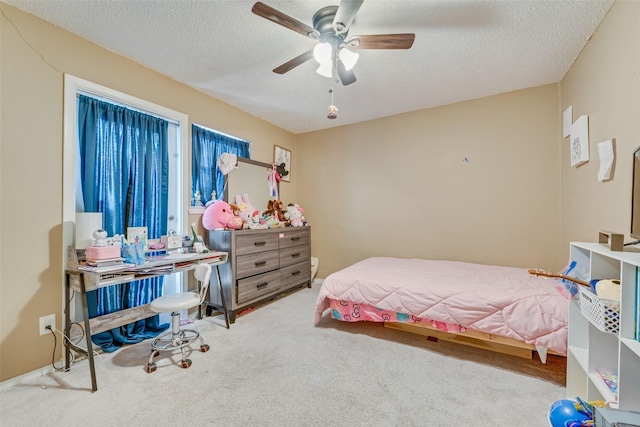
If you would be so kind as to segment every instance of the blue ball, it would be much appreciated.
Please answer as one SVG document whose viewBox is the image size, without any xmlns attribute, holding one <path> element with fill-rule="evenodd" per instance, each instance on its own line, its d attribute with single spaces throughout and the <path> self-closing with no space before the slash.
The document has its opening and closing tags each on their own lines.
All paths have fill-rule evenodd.
<svg viewBox="0 0 640 427">
<path fill-rule="evenodd" d="M 575 401 L 564 399 L 553 403 L 549 411 L 549 422 L 552 427 L 578 427 L 583 425 L 584 421 L 590 420 L 590 417 L 584 413 L 577 410 L 574 405 Z"/>
</svg>

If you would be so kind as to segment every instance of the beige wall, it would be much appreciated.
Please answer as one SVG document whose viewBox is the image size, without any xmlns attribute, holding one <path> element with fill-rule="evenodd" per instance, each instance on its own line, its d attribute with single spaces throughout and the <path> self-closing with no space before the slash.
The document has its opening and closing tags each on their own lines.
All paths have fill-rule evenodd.
<svg viewBox="0 0 640 427">
<path fill-rule="evenodd" d="M 599 230 L 608 230 L 625 234 L 625 240 L 629 242 L 631 202 L 632 153 L 640 144 L 640 1 L 616 1 L 597 31 L 561 82 L 561 111 L 572 105 L 574 120 L 582 115 L 589 115 L 590 162 L 576 168 L 570 166 L 569 138 L 562 140 L 561 171 L 562 241 L 565 248 L 570 241 L 597 241 Z M 596 143 L 615 138 L 616 163 L 612 179 L 607 182 L 597 182 L 599 163 Z"/>
<path fill-rule="evenodd" d="M 62 330 L 62 206 L 63 88 L 64 72 L 186 114 L 192 122 L 252 141 L 252 159 L 272 162 L 274 143 L 295 151 L 296 136 L 130 61 L 1 2 L 1 92 L 0 167 L 0 316 L 1 332 L 0 355 L 0 381 L 50 365 L 53 345 L 52 336 L 38 336 L 38 317 L 56 313 L 57 328 Z M 296 163 L 292 158 L 292 183 L 282 189 L 283 198 L 295 198 Z"/>
<path fill-rule="evenodd" d="M 319 278 L 368 256 L 392 256 L 458 260 L 535 268 L 559 268 L 561 248 L 559 244 L 559 128 L 558 85 L 540 87 L 303 135 L 298 148 L 298 166 L 305 171 L 299 182 L 300 203 L 312 227 L 312 255 L 319 257 Z"/>
</svg>

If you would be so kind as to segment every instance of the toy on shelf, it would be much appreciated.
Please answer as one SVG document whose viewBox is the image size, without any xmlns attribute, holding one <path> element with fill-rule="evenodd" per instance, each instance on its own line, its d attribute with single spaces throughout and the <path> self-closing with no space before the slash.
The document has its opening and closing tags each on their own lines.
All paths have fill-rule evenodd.
<svg viewBox="0 0 640 427">
<path fill-rule="evenodd" d="M 251 229 L 267 229 L 268 227 L 266 223 L 261 218 L 260 212 L 256 210 L 255 210 L 248 224 L 248 228 Z"/>
<path fill-rule="evenodd" d="M 217 200 L 205 208 L 202 218 L 202 223 L 205 229 L 209 230 L 226 229 L 241 229 L 243 224 L 242 219 L 234 214 L 233 210 L 229 204 L 222 200 Z"/>
<path fill-rule="evenodd" d="M 248 194 L 244 193 L 246 194 L 241 195 L 237 195 L 234 197 L 234 201 L 233 205 L 235 205 L 237 210 L 235 214 L 241 218 L 244 224 L 243 228 L 250 228 L 249 225 L 254 212 L 256 211 L 255 207 L 250 202 Z"/>
<path fill-rule="evenodd" d="M 194 196 L 192 200 L 192 206 L 196 207 L 200 207 L 204 206 L 204 205 L 201 200 L 201 195 L 199 191 L 197 189 L 194 194 Z"/>
<path fill-rule="evenodd" d="M 262 217 L 269 228 L 276 228 L 283 227 L 286 221 L 283 210 L 283 203 L 278 200 L 269 200 L 267 205 L 267 209 L 263 213 Z"/>
<path fill-rule="evenodd" d="M 204 241 L 201 236 L 197 235 L 196 230 L 196 225 L 197 224 L 193 223 L 191 225 L 191 229 L 193 237 L 193 249 L 198 253 L 208 253 L 209 249 L 205 246 Z"/>
<path fill-rule="evenodd" d="M 297 204 L 292 204 L 290 203 L 287 207 L 285 214 L 284 212 L 285 217 L 289 222 L 291 227 L 302 227 L 304 224 L 304 219 L 303 214 L 304 210 Z"/>
<path fill-rule="evenodd" d="M 92 242 L 92 246 L 97 247 L 101 247 L 108 246 L 107 239 L 107 232 L 104 230 L 100 229 L 93 231 L 93 236 L 95 240 Z"/>
</svg>

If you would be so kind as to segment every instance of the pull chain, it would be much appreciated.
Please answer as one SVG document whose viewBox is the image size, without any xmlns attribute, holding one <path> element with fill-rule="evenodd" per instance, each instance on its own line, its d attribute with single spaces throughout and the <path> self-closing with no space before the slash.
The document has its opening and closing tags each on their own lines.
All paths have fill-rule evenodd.
<svg viewBox="0 0 640 427">
<path fill-rule="evenodd" d="M 334 101 L 333 88 L 330 88 L 329 93 L 330 91 L 331 97 L 331 105 L 328 107 L 327 112 L 327 118 L 330 119 L 336 119 L 338 116 L 338 108 L 334 105 Z"/>
</svg>

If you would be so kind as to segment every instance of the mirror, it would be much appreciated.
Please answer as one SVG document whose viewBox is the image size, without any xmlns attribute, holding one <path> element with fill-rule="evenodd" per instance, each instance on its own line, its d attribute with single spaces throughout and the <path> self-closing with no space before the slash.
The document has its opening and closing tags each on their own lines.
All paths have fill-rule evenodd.
<svg viewBox="0 0 640 427">
<path fill-rule="evenodd" d="M 238 195 L 248 194 L 250 202 L 257 210 L 262 211 L 267 209 L 268 201 L 274 199 L 271 195 L 268 180 L 269 173 L 273 170 L 273 165 L 241 157 L 237 157 L 237 166 L 229 174 L 225 175 L 224 196 L 224 200 L 229 203 L 233 202 L 232 198 Z"/>
</svg>

